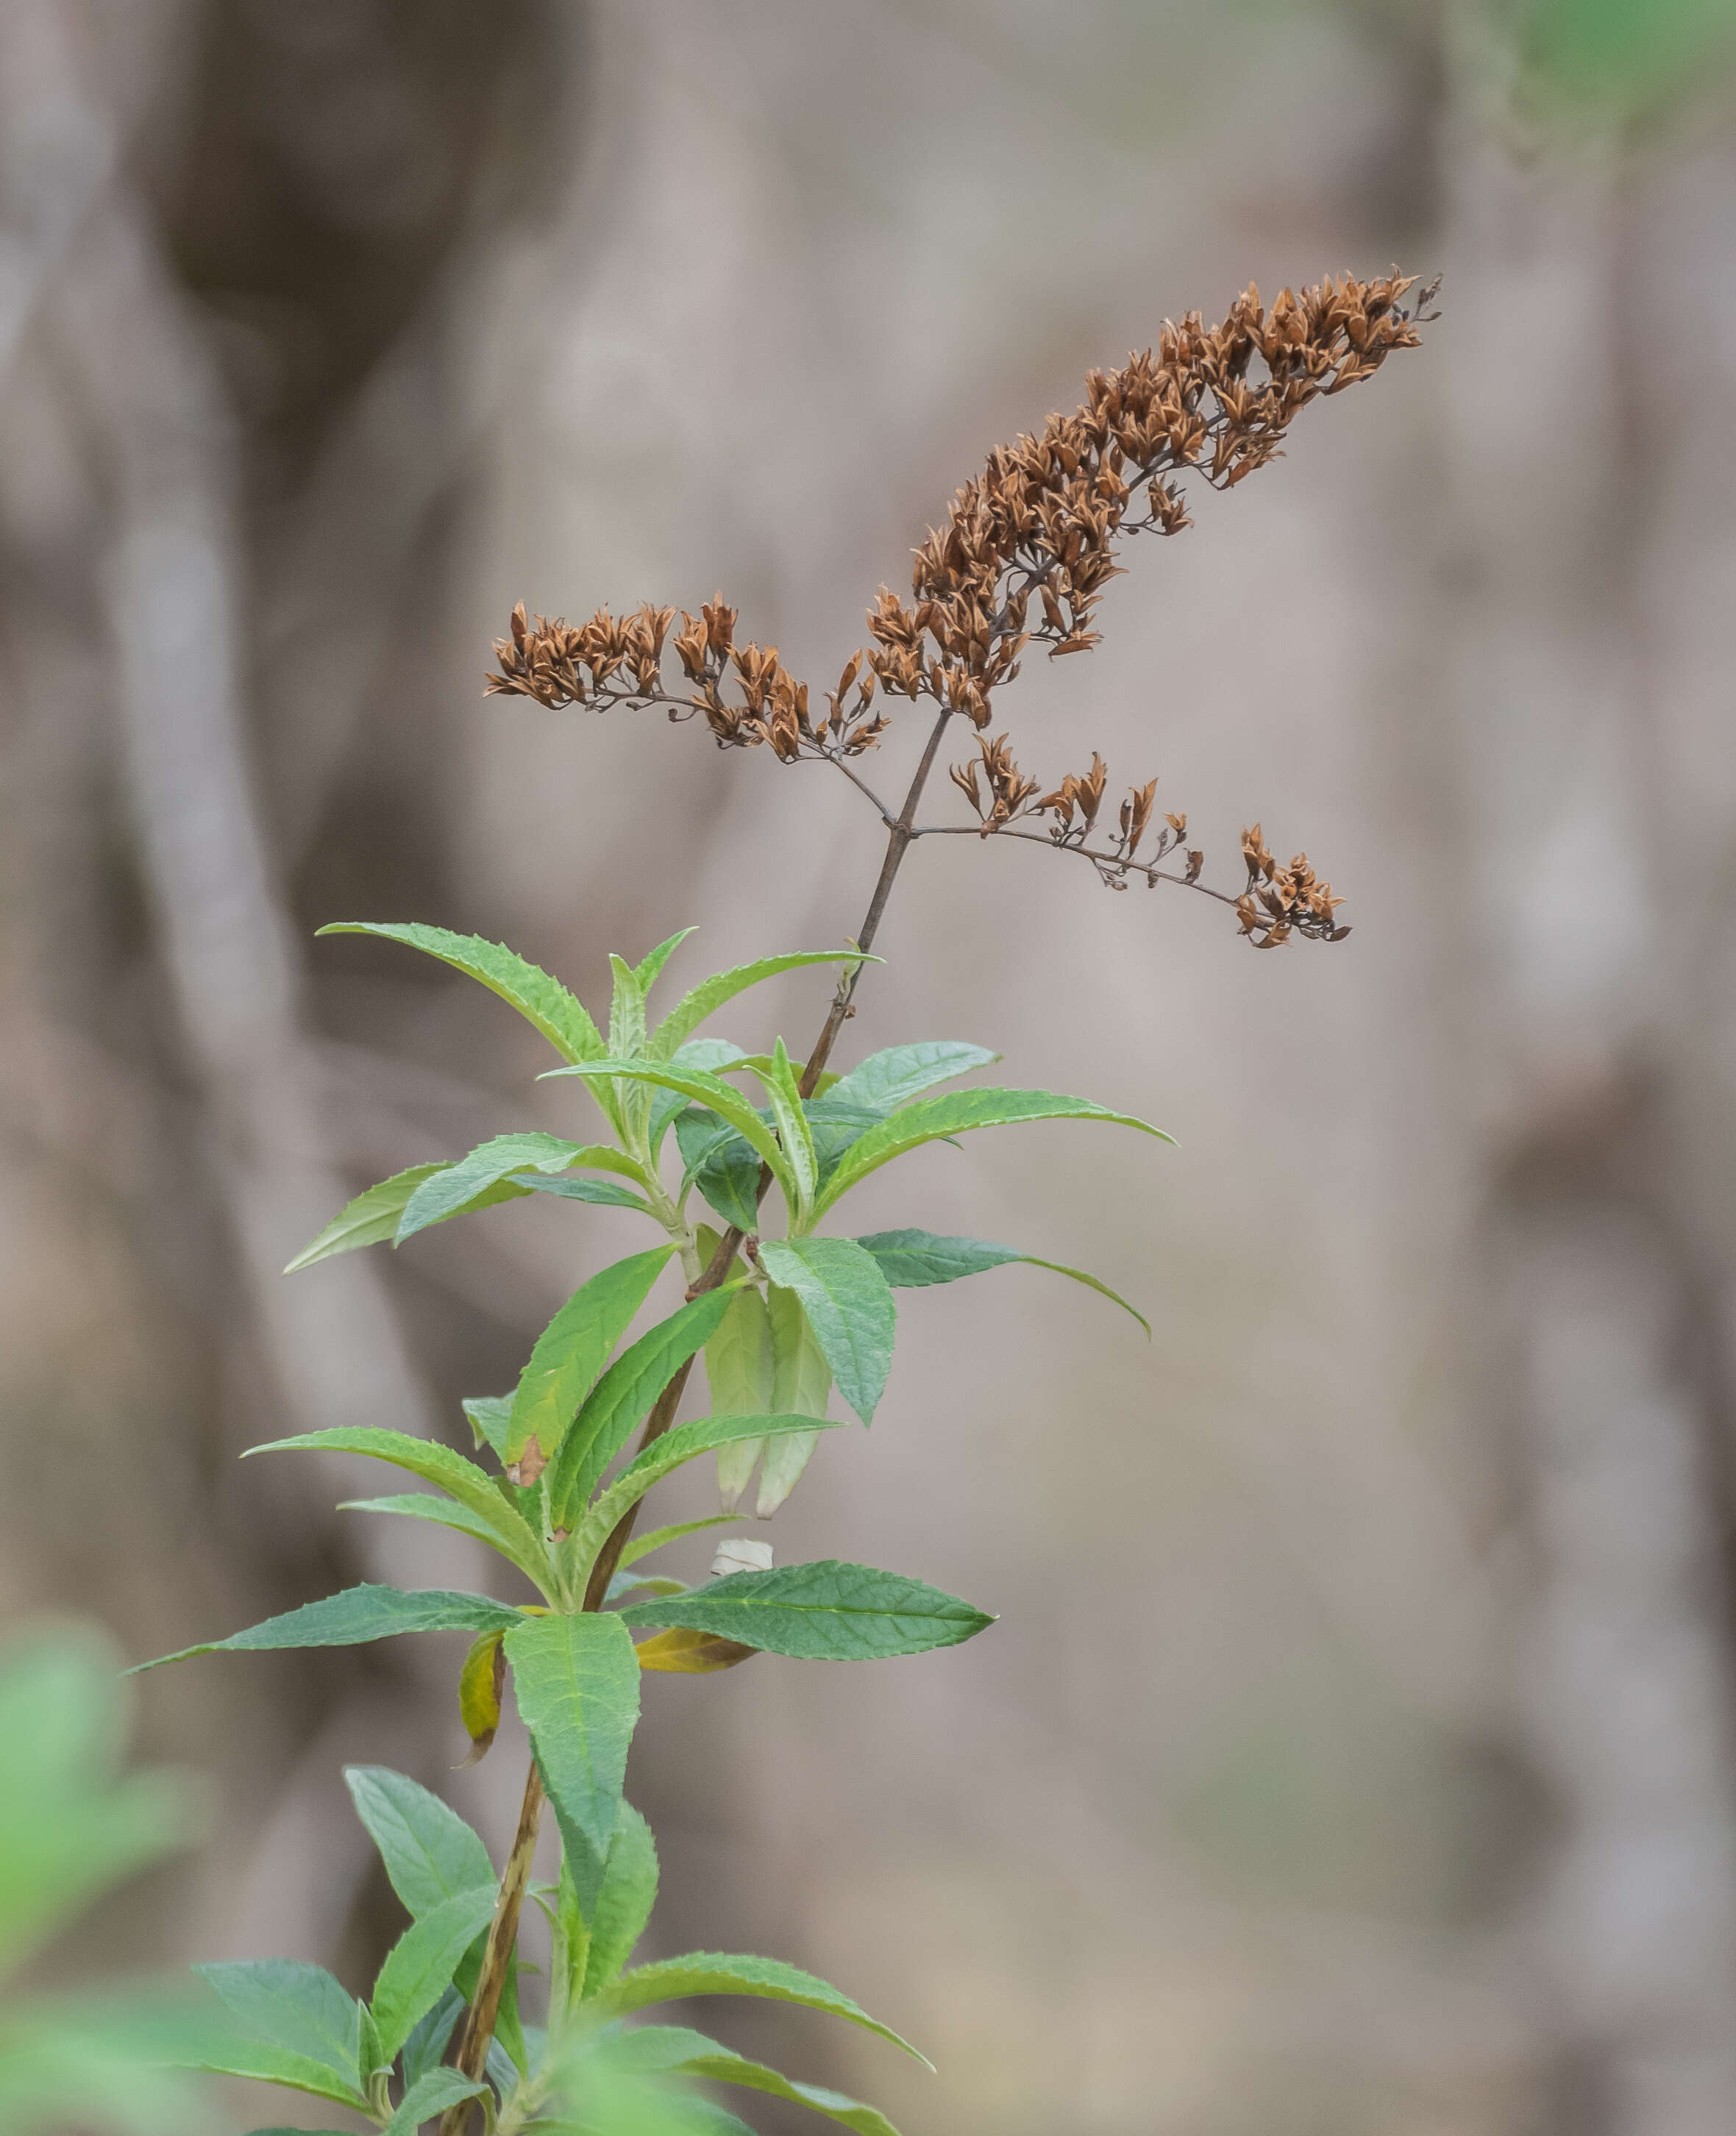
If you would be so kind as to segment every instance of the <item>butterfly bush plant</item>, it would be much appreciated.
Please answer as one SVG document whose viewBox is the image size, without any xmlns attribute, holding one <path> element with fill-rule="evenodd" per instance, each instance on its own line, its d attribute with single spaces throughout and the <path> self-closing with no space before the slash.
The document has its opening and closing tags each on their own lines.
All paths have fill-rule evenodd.
<svg viewBox="0 0 1736 2136">
<path fill-rule="evenodd" d="M 1082 652 L 1124 541 L 1186 526 L 1185 480 L 1228 489 L 1272 458 L 1292 417 L 1415 343 L 1430 290 L 1406 308 L 1407 280 L 1343 277 L 1263 305 L 1251 289 L 1213 328 L 1192 313 L 1119 371 L 1091 373 L 1085 405 L 995 453 L 918 551 L 910 601 L 883 590 L 868 619 L 871 638 L 819 707 L 771 648 L 740 643 L 722 595 L 694 616 L 653 606 L 572 626 L 515 612 L 488 689 L 557 709 L 662 706 L 732 748 L 765 745 L 783 763 L 821 759 L 849 778 L 887 826 L 887 852 L 858 935 L 842 949 L 776 954 L 707 978 L 663 1008 L 677 934 L 634 964 L 615 955 L 606 1018 L 508 949 L 424 925 L 339 923 L 442 960 L 493 991 L 539 1031 L 589 1128 L 498 1136 L 455 1161 L 416 1166 L 362 1193 L 291 1265 L 290 1270 L 534 1193 L 630 1209 L 645 1221 L 646 1245 L 582 1281 L 534 1344 L 513 1391 L 464 1402 L 473 1452 L 380 1428 L 327 1429 L 255 1450 L 365 1454 L 425 1488 L 363 1501 L 363 1509 L 454 1527 L 500 1556 L 515 1598 L 361 1585 L 188 1653 L 343 1644 L 435 1629 L 471 1634 L 455 1699 L 477 1756 L 492 1742 L 508 1684 L 533 1748 L 518 1823 L 498 1869 L 492 1847 L 433 1794 L 385 1769 L 351 1769 L 350 1792 L 409 1920 L 365 1998 L 315 1965 L 266 1960 L 200 1968 L 213 1996 L 198 2066 L 273 2081 L 338 2104 L 399 2136 L 438 2118 L 440 2134 L 742 2130 L 705 2082 L 797 2102 L 863 2136 L 894 2136 L 874 2109 L 753 2063 L 685 2025 L 635 2022 L 658 2006 L 737 1994 L 807 2005 L 917 2051 L 838 1989 L 776 1959 L 703 1953 L 633 1964 L 659 1879 L 653 1836 L 623 1793 L 644 1676 L 725 1671 L 761 1654 L 849 1662 L 918 1654 L 974 1638 L 991 1616 L 910 1575 L 833 1559 L 778 1566 L 764 1544 L 724 1548 L 713 1576 L 693 1586 L 654 1568 L 669 1545 L 742 1513 L 775 1514 L 843 1409 L 868 1425 L 887 1385 L 897 1327 L 895 1293 L 1028 1261 L 1119 1299 L 1095 1278 L 1012 1246 L 908 1228 L 853 1234 L 849 1199 L 863 1181 L 932 1143 L 987 1128 L 1063 1119 L 1160 1136 L 1141 1119 L 1083 1098 L 975 1081 L 996 1056 L 953 1038 L 892 1043 L 833 1068 L 895 879 L 912 845 L 931 834 L 1024 838 L 1085 859 L 1112 888 L 1171 882 L 1225 901 L 1256 948 L 1344 938 L 1335 895 L 1301 856 L 1280 864 L 1257 826 L 1242 835 L 1242 882 L 1212 887 L 1179 813 L 1154 823 L 1155 780 L 1132 787 L 1110 818 L 1101 757 L 1044 791 L 991 728 L 993 701 L 1034 644 L 1056 657 Z M 722 1036 L 760 982 L 806 966 L 836 969 L 829 1012 L 805 1049 Z M 860 769 L 897 701 L 926 701 L 931 721 L 901 807 L 883 801 Z M 705 1455 L 716 1459 L 722 1512 L 639 1532 L 642 1503 L 662 1481 Z M 548 1917 L 552 1957 L 537 2022 L 522 2003 L 518 1938 L 527 1896 Z M 920 810 L 950 731 L 975 748 L 951 772 L 972 820 L 931 823 Z M 557 1881 L 533 1888 L 531 1865 L 546 1803 L 561 1842 Z M 647 1327 L 646 1301 L 672 1260 L 685 1278 L 684 1301 Z M 708 1395 L 679 1422 L 695 1360 Z"/>
</svg>

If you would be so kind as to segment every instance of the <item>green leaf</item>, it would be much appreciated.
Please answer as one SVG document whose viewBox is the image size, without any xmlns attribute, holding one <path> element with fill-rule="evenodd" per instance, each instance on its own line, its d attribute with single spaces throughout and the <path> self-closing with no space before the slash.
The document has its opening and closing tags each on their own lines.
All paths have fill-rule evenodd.
<svg viewBox="0 0 1736 2136">
<path fill-rule="evenodd" d="M 870 1056 L 834 1084 L 829 1095 L 830 1100 L 889 1111 L 906 1104 L 931 1086 L 993 1063 L 1001 1056 L 980 1046 L 960 1041 L 931 1041 L 889 1047 Z"/>
<path fill-rule="evenodd" d="M 187 1841 L 191 1821 L 178 1788 L 161 1773 L 119 1777 L 125 1701 L 116 1680 L 117 1658 L 105 1639 L 85 1626 L 39 1627 L 0 1648 L 0 1740 L 8 1747 L 0 1764 L 0 1966 L 14 1963 L 108 1885 Z"/>
<path fill-rule="evenodd" d="M 513 1183 L 528 1192 L 566 1198 L 594 1205 L 629 1207 L 654 1219 L 655 1213 L 647 1199 L 615 1182 L 565 1176 L 541 1177 L 532 1174 L 517 1174 Z"/>
<path fill-rule="evenodd" d="M 636 1058 L 644 1049 L 647 1036 L 644 995 L 635 969 L 612 952 L 609 959 L 614 978 L 607 1050 L 610 1056 L 620 1059 Z"/>
<path fill-rule="evenodd" d="M 682 1628 L 712 1634 L 760 1649 L 800 1658 L 858 1660 L 912 1654 L 961 1643 L 995 1621 L 991 1616 L 914 1578 L 835 1560 L 732 1574 L 680 1595 L 630 1604 L 619 1613 L 621 1621 L 636 1629 Z"/>
<path fill-rule="evenodd" d="M 620 1813 L 628 1750 L 639 1714 L 639 1672 L 630 1637 L 616 1615 L 584 1614 L 523 1619 L 508 1634 L 505 1643 L 520 1713 L 530 1734 L 539 1770 L 560 1826 L 581 1903 L 593 1905 Z"/>
<path fill-rule="evenodd" d="M 784 1041 L 777 1039 L 771 1064 L 757 1072 L 765 1089 L 796 1195 L 793 1218 L 798 1228 L 805 1228 L 810 1218 L 818 1185 L 818 1168 L 814 1141 Z"/>
<path fill-rule="evenodd" d="M 280 1450 L 331 1450 L 363 1454 L 403 1469 L 444 1490 L 493 1532 L 496 1547 L 512 1560 L 535 1585 L 547 1591 L 552 1577 L 541 1540 L 518 1512 L 503 1498 L 493 1479 L 476 1464 L 439 1441 L 426 1440 L 377 1427 L 349 1426 L 330 1428 L 248 1449 L 249 1456 Z"/>
<path fill-rule="evenodd" d="M 523 1172 L 545 1174 L 582 1166 L 601 1169 L 643 1182 L 639 1168 L 620 1151 L 605 1144 L 581 1144 L 538 1131 L 502 1134 L 476 1148 L 464 1158 L 425 1179 L 411 1194 L 396 1230 L 395 1243 L 401 1245 L 420 1231 L 457 1215 L 513 1197 L 494 1192 L 503 1182 L 511 1185 L 514 1195 L 530 1191 L 528 1182 L 513 1182 L 510 1175 Z"/>
<path fill-rule="evenodd" d="M 224 1638 L 197 1645 L 138 1666 L 127 1672 L 133 1675 L 177 1661 L 216 1651 L 263 1651 L 365 1643 L 378 1638 L 422 1631 L 503 1629 L 524 1622 L 518 1611 L 487 1597 L 450 1590 L 401 1590 L 390 1586 L 363 1584 L 282 1614 Z"/>
<path fill-rule="evenodd" d="M 706 1417 L 678 1426 L 644 1449 L 599 1497 L 572 1536 L 572 1553 L 576 1564 L 589 1565 L 620 1518 L 661 1478 L 692 1459 L 738 1438 L 755 1438 L 795 1430 L 821 1430 L 835 1428 L 830 1420 L 804 1416 L 788 1417 L 768 1415 Z"/>
<path fill-rule="evenodd" d="M 779 1960 L 749 1955 L 698 1953 L 642 1966 L 625 1973 L 595 1999 L 600 2015 L 625 2016 L 659 2003 L 709 1994 L 729 1994 L 762 1998 L 814 2008 L 853 2022 L 898 2046 L 931 2069 L 926 2057 L 889 2027 L 872 2018 L 853 2001 L 825 1982 Z"/>
<path fill-rule="evenodd" d="M 650 1042 L 655 1056 L 668 1061 L 698 1027 L 726 1002 L 754 986 L 790 969 L 835 962 L 853 965 L 881 960 L 853 949 L 835 952 L 795 953 L 765 959 L 712 976 L 688 993 L 658 1027 Z"/>
<path fill-rule="evenodd" d="M 497 1881 L 487 1847 L 471 1827 L 440 1798 L 407 1777 L 382 1766 L 348 1766 L 343 1774 L 358 1818 L 375 1842 L 395 1892 L 412 1916 L 419 1917 L 460 1894 L 484 1887 L 493 1893 Z"/>
<path fill-rule="evenodd" d="M 1024 1263 L 1062 1274 L 1100 1293 L 1133 1317 L 1150 1337 L 1150 1324 L 1120 1294 L 1087 1272 L 1001 1245 L 969 1238 L 936 1235 L 917 1228 L 862 1236 L 857 1242 L 873 1255 L 892 1287 L 919 1288 L 946 1283 L 1003 1265 Z"/>
<path fill-rule="evenodd" d="M 683 1044 L 671 1058 L 670 1065 L 681 1069 L 695 1068 L 708 1072 L 717 1072 L 746 1058 L 742 1049 L 728 1041 L 699 1037 Z M 649 1146 L 654 1159 L 669 1124 L 687 1102 L 679 1093 L 659 1089 L 654 1095 L 648 1128 Z"/>
<path fill-rule="evenodd" d="M 501 1540 L 496 1529 L 469 1510 L 435 1493 L 387 1494 L 368 1499 L 338 1502 L 336 1510 L 353 1510 L 405 1517 L 432 1522 L 469 1536 L 498 1550 Z"/>
<path fill-rule="evenodd" d="M 825 1415 L 832 1383 L 832 1372 L 796 1293 L 774 1283 L 768 1287 L 766 1305 L 774 1358 L 773 1411 Z M 759 1518 L 769 1518 L 786 1501 L 819 1440 L 812 1433 L 785 1435 L 768 1443 L 755 1509 Z"/>
<path fill-rule="evenodd" d="M 721 1513 L 690 1521 L 667 1525 L 635 1537 L 624 1548 L 620 1560 L 622 1568 L 630 1566 L 655 1551 L 684 1538 L 688 1535 L 722 1525 L 735 1524 L 736 1516 Z"/>
<path fill-rule="evenodd" d="M 654 983 L 675 949 L 698 929 L 688 926 L 669 937 L 649 953 L 635 969 L 635 977 L 643 998 L 649 995 Z"/>
<path fill-rule="evenodd" d="M 214 2030 L 207 2051 L 230 2058 L 213 2061 L 201 2053 L 192 2066 L 241 2075 L 255 2075 L 348 2104 L 359 2105 L 359 2015 L 357 2003 L 329 1972 L 317 1965 L 286 1959 L 197 1964 L 193 1969 L 214 1993 L 238 2029 L 230 2038 Z"/>
<path fill-rule="evenodd" d="M 533 1436 L 544 1462 L 553 1459 L 581 1405 L 669 1259 L 673 1247 L 666 1245 L 614 1263 L 584 1284 L 560 1309 L 537 1342 L 514 1394 L 503 1455 L 510 1469 L 522 1459 Z"/>
<path fill-rule="evenodd" d="M 698 2032 L 681 2027 L 642 2027 L 620 2035 L 618 2051 L 620 2066 L 635 2072 L 682 2075 L 761 2091 L 786 2102 L 804 2105 L 853 2131 L 855 2136 L 899 2136 L 893 2125 L 874 2109 L 827 2088 L 797 2082 L 768 2067 L 750 2061 Z"/>
<path fill-rule="evenodd" d="M 706 1364 L 713 1415 L 747 1415 L 773 1412 L 774 1361 L 771 1328 L 765 1300 L 757 1289 L 749 1285 L 735 1292 L 728 1309 L 706 1346 Z M 732 1513 L 765 1446 L 762 1439 L 733 1441 L 717 1450 L 717 1473 L 721 1502 L 726 1512 Z"/>
<path fill-rule="evenodd" d="M 693 1108 L 675 1116 L 676 1136 L 685 1168 L 681 1192 L 683 1197 L 690 1186 L 697 1186 L 710 1207 L 724 1221 L 749 1232 L 757 1228 L 761 1157 L 744 1139 L 708 1108 Z"/>
<path fill-rule="evenodd" d="M 1075 1119 L 1126 1125 L 1169 1143 L 1174 1138 L 1140 1119 L 1073 1097 L 1037 1090 L 977 1090 L 918 1100 L 868 1131 L 848 1150 L 819 1197 L 818 1213 L 822 1213 L 878 1167 L 926 1143 L 980 1128 L 1049 1119 Z"/>
<path fill-rule="evenodd" d="M 852 1239 L 810 1237 L 761 1243 L 761 1260 L 772 1280 L 796 1294 L 843 1396 L 865 1424 L 871 1421 L 889 1371 L 896 1332 L 896 1305 L 877 1260 Z"/>
<path fill-rule="evenodd" d="M 797 1198 L 789 1166 L 776 1136 L 745 1097 L 721 1077 L 703 1070 L 659 1065 L 655 1062 L 610 1059 L 550 1072 L 554 1076 L 576 1075 L 593 1083 L 615 1080 L 668 1089 L 712 1110 L 737 1130 L 768 1165 L 793 1208 Z"/>
<path fill-rule="evenodd" d="M 715 1290 L 688 1302 L 649 1330 L 617 1358 L 591 1389 L 563 1440 L 547 1479 L 552 1525 L 569 1530 L 576 1525 L 596 1485 L 677 1370 L 699 1351 L 728 1312 L 734 1294 Z"/>
<path fill-rule="evenodd" d="M 374 1186 L 354 1198 L 312 1242 L 287 1264 L 284 1274 L 293 1274 L 333 1255 L 393 1238 L 403 1210 L 416 1190 L 429 1179 L 451 1168 L 442 1162 L 411 1167 Z"/>
<path fill-rule="evenodd" d="M 440 2064 L 466 2005 L 466 1999 L 456 1987 L 451 1987 L 413 2029 L 402 2050 L 401 2070 L 406 2086 L 413 2086 L 420 2079 Z"/>
<path fill-rule="evenodd" d="M 388 1953 L 379 1973 L 371 2005 L 384 2064 L 393 2062 L 416 2022 L 435 2007 L 450 1984 L 455 1969 L 472 1943 L 489 1925 L 494 1910 L 496 1891 L 492 1876 L 486 1885 L 461 1891 L 418 1916 Z"/>
<path fill-rule="evenodd" d="M 568 1061 L 574 1063 L 601 1057 L 606 1050 L 598 1028 L 581 1005 L 557 980 L 503 946 L 421 924 L 333 923 L 317 930 L 320 935 L 346 933 L 370 934 L 403 944 L 435 957 L 479 982 L 509 1003 L 530 1022 Z"/>
<path fill-rule="evenodd" d="M 455 2069 L 442 2067 L 430 2070 L 410 2085 L 384 2131 L 384 2136 L 414 2136 L 423 2124 L 460 2101 L 481 2096 L 489 2089 L 485 2082 L 469 2079 Z"/>
<path fill-rule="evenodd" d="M 601 1886 L 587 1919 L 587 1954 L 581 1994 L 593 1998 L 620 1975 L 644 1931 L 654 1905 L 659 1885 L 659 1862 L 654 1837 L 647 1821 L 630 1805 L 623 1800 Z"/>
<path fill-rule="evenodd" d="M 498 1456 L 503 1454 L 513 1398 L 510 1395 L 497 1396 L 464 1398 L 460 1405 L 472 1426 L 477 1447 L 487 1443 Z"/>
</svg>

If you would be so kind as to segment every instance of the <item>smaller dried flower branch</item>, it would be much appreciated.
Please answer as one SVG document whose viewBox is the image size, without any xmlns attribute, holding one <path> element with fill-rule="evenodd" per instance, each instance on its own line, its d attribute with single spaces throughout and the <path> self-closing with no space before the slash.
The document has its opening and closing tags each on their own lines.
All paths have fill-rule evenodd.
<svg viewBox="0 0 1736 2136">
<path fill-rule="evenodd" d="M 702 716 L 720 747 L 769 745 L 780 761 L 827 760 L 845 774 L 893 832 L 897 857 L 917 837 L 960 829 L 1021 837 L 1081 855 L 1116 890 L 1135 875 L 1199 890 L 1235 908 L 1243 935 L 1264 949 L 1292 939 L 1341 940 L 1336 897 L 1301 853 L 1280 867 L 1257 825 L 1242 834 L 1246 887 L 1233 894 L 1202 883 L 1203 851 L 1185 847 L 1186 815 L 1169 813 L 1147 852 L 1157 780 L 1132 788 L 1119 807 L 1119 836 L 1092 845 L 1108 777 L 1101 755 L 1048 794 L 1015 761 L 1006 735 L 988 738 L 994 690 L 1016 678 L 1027 646 L 1045 643 L 1052 658 L 1088 650 L 1099 638 L 1091 626 L 1124 536 L 1175 533 L 1191 522 L 1179 482 L 1184 475 L 1225 491 L 1280 454 L 1280 440 L 1302 407 L 1370 377 L 1393 351 L 1416 347 L 1437 281 L 1403 305 L 1413 279 L 1393 274 L 1364 283 L 1348 274 L 1281 294 L 1268 312 L 1252 284 L 1213 328 L 1191 312 L 1118 371 L 1090 372 L 1083 405 L 990 454 L 984 472 L 956 493 L 947 521 L 917 550 L 911 603 L 883 587 L 867 619 L 872 645 L 851 655 L 816 718 L 807 687 L 782 665 L 777 648 L 734 642 L 738 612 L 717 596 L 669 638 L 676 610 L 648 604 L 618 619 L 605 607 L 577 628 L 515 609 L 487 692 L 529 696 L 547 706 L 664 706 L 673 721 Z M 897 817 L 850 762 L 879 740 L 888 697 L 932 700 L 941 730 L 960 716 L 977 731 L 978 757 L 950 771 L 977 818 L 974 826 L 917 825 L 912 811 L 935 751 L 933 736 L 906 808 Z M 666 643 L 673 644 L 688 687 L 668 690 L 663 672 Z M 1048 817 L 1047 835 L 1014 826 Z M 1158 865 L 1179 852 L 1180 870 Z"/>
</svg>

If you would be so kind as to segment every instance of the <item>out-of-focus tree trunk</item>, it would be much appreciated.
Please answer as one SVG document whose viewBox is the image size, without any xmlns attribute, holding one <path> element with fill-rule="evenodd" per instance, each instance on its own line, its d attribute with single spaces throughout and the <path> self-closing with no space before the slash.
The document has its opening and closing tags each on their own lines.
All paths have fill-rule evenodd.
<svg viewBox="0 0 1736 2136">
<path fill-rule="evenodd" d="M 1458 712 L 1485 1077 L 1479 1095 L 1491 1160 L 1485 1265 L 1486 1391 L 1508 1440 L 1512 1507 L 1524 1539 L 1511 1687 L 1520 1734 L 1556 1811 L 1527 1918 L 1554 2062 L 1553 2127 L 1568 2136 L 1712 2136 L 1736 2126 L 1736 1668 L 1729 1539 L 1732 1420 L 1695 1176 L 1728 1139 L 1728 1120 L 1704 1102 L 1690 1032 L 1704 965 L 1688 948 L 1700 917 L 1662 901 L 1685 818 L 1665 705 L 1683 673 L 1667 591 L 1642 572 L 1646 543 L 1684 477 L 1653 403 L 1710 388 L 1689 320 L 1651 312 L 1656 288 L 1694 271 L 1656 197 L 1630 188 L 1612 143 L 1592 143 L 1563 158 L 1524 153 L 1481 61 L 1467 51 L 1447 159 L 1455 363 L 1449 368 Z M 1656 257 L 1653 289 L 1635 266 Z"/>
</svg>

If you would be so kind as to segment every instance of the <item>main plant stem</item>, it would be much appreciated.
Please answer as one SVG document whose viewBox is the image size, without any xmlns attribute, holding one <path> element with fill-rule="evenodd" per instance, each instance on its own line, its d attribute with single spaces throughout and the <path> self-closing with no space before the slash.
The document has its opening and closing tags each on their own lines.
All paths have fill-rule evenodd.
<svg viewBox="0 0 1736 2136">
<path fill-rule="evenodd" d="M 487 2061 L 530 1873 L 545 1791 L 533 1758 L 526 1780 L 517 1836 L 505 1870 L 474 1994 L 464 2019 L 455 2066 L 464 2075 L 479 2080 Z M 898 817 L 889 824 L 887 849 L 872 897 L 854 942 L 863 953 L 871 949 L 900 867 L 915 835 L 916 813 L 951 712 L 944 707 L 936 720 Z M 852 963 L 841 976 L 824 1025 L 808 1057 L 799 1089 L 804 1100 L 813 1095 L 842 1027 L 853 1012 L 853 998 L 863 965 Z M 591 1613 L 600 1609 L 636 1522 L 638 1505 L 628 1510 L 606 1541 L 589 1575 L 582 1609 Z M 638 1449 L 640 1453 L 671 1428 L 692 1369 L 689 1359 L 665 1386 L 648 1417 Z M 746 1234 L 733 1225 L 724 1235 L 709 1264 L 687 1293 L 690 1300 L 721 1285 Z M 475 2101 L 463 2101 L 448 2109 L 440 2124 L 439 2136 L 462 2136 Z M 772 1180 L 770 1168 L 762 1164 L 757 1192 L 762 1199 Z"/>
</svg>

